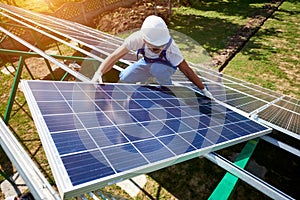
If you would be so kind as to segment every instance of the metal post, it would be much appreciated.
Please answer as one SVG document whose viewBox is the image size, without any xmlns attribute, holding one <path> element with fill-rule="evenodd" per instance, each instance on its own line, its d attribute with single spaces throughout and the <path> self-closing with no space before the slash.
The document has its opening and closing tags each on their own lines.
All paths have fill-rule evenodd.
<svg viewBox="0 0 300 200">
<path fill-rule="evenodd" d="M 4 115 L 4 121 L 7 125 L 9 120 L 12 108 L 15 98 L 18 87 L 18 86 L 22 72 L 23 67 L 24 63 L 24 60 L 22 56 L 21 56 L 19 60 L 18 66 L 14 79 L 12 87 L 10 94 L 10 95 L 6 109 L 6 111 Z"/>
<path fill-rule="evenodd" d="M 205 155 L 203 156 L 206 158 L 221 167 L 227 171 L 245 182 L 263 193 L 273 199 L 295 199 L 276 188 L 261 179 L 257 177 L 233 163 L 227 160 L 221 156 L 213 152 L 212 152 Z"/>
<path fill-rule="evenodd" d="M 11 180 L 9 176 L 1 170 L 0 171 L 0 175 L 2 176 L 10 183 L 14 186 L 15 186 L 15 183 Z M 2 147 L 1 150 L 2 152 Z"/>
<path fill-rule="evenodd" d="M 47 66 L 49 70 L 51 76 L 53 80 L 57 80 L 56 79 L 55 75 L 51 67 L 50 62 L 46 59 L 44 59 Z"/>
<path fill-rule="evenodd" d="M 235 176 L 228 172 L 227 172 L 223 178 L 213 192 L 209 198 L 210 200 L 217 199 L 230 199 L 230 198 L 234 192 L 237 183 L 239 179 Z M 259 138 L 248 141 L 247 143 L 239 155 L 236 159 L 234 163 L 238 166 L 244 169 L 247 164 L 259 141 Z"/>
</svg>

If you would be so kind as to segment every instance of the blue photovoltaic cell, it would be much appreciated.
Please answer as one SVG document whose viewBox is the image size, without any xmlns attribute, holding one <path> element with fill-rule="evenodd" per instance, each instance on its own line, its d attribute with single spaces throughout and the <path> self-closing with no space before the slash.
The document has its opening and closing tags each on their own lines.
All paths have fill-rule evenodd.
<svg viewBox="0 0 300 200">
<path fill-rule="evenodd" d="M 59 102 L 59 101 L 54 104 L 49 104 L 48 102 L 44 102 L 40 101 L 42 102 L 38 102 L 38 105 L 43 115 L 58 114 L 63 112 L 64 113 L 72 113 L 72 111 L 68 104 L 65 102 Z"/>
<path fill-rule="evenodd" d="M 210 70 L 196 66 L 199 70 L 203 80 L 207 79 L 206 85 L 214 97 L 226 104 L 234 107 L 249 114 L 249 116 L 257 118 L 256 120 L 293 137 L 299 140 L 300 130 L 299 124 L 300 118 L 300 104 L 298 99 L 292 98 L 268 89 L 234 78 L 224 74 L 220 74 L 213 70 Z M 187 86 L 199 91 L 199 89 L 189 81 L 185 81 L 181 80 L 183 74 L 179 74 L 176 72 L 175 76 L 171 79 L 178 84 Z"/>
<path fill-rule="evenodd" d="M 196 150 L 196 149 L 187 142 L 184 138 L 177 135 L 173 136 L 160 137 L 159 139 L 163 144 L 167 145 L 169 149 L 177 155 L 179 155 L 181 153 L 185 153 Z M 188 147 L 188 148 L 185 147 L 189 146 Z"/>
<path fill-rule="evenodd" d="M 103 177 L 105 177 L 111 175 L 115 173 L 106 161 L 102 153 L 96 150 L 95 151 L 85 152 L 80 152 L 75 155 L 67 155 L 62 157 L 62 160 L 64 164 L 70 178 L 73 184 L 76 185 L 97 179 Z"/>
<path fill-rule="evenodd" d="M 96 128 L 90 129 L 88 131 L 91 135 L 91 136 L 95 141 L 95 143 L 99 146 L 103 147 L 120 144 L 129 142 L 122 133 L 120 129 L 113 126 L 109 126 L 111 127 Z M 99 134 L 100 131 L 103 134 Z"/>
<path fill-rule="evenodd" d="M 74 130 L 76 131 L 63 132 L 52 134 L 52 137 L 56 146 L 56 147 L 60 154 L 65 154 L 87 150 L 87 148 L 92 149 L 96 148 L 95 144 L 89 136 L 87 131 L 83 130 L 77 130 L 79 131 Z"/>
<path fill-rule="evenodd" d="M 144 156 L 139 153 L 135 147 L 131 144 L 125 144 L 117 147 L 112 146 L 107 148 L 103 148 L 102 150 L 111 164 L 115 168 L 116 172 L 121 172 L 138 167 L 149 164 L 149 163 L 145 158 Z"/>
<path fill-rule="evenodd" d="M 63 163 L 64 169 L 70 178 L 70 182 L 75 186 L 92 181 L 98 180 L 100 185 L 109 184 L 109 177 L 116 179 L 120 174 L 125 175 L 127 170 L 131 171 L 135 169 L 148 169 L 142 173 L 160 168 L 165 159 L 175 164 L 177 159 L 191 154 L 197 155 L 204 149 L 210 148 L 216 150 L 221 148 L 231 142 L 234 144 L 268 133 L 269 129 L 237 113 L 232 111 L 185 87 L 175 86 L 164 87 L 160 86 L 148 86 L 125 84 L 100 84 L 61 82 L 27 81 L 28 91 L 24 90 L 25 96 L 31 95 L 29 100 L 34 100 L 40 112 L 33 112 L 33 116 L 44 123 L 43 133 L 52 138 L 43 145 L 56 146 L 58 155 L 53 155 L 55 159 L 59 159 Z M 53 144 L 48 143 L 52 140 Z"/>
<path fill-rule="evenodd" d="M 145 140 L 136 142 L 133 143 L 136 148 L 141 152 L 150 163 L 156 162 L 161 160 L 169 158 L 175 155 L 175 154 L 168 150 L 167 146 L 162 144 L 158 139 L 147 139 L 149 140 Z M 160 154 L 153 154 L 153 152 L 157 152 Z"/>
<path fill-rule="evenodd" d="M 83 128 L 82 124 L 78 119 L 76 115 L 72 114 L 60 114 L 58 115 L 45 115 L 44 118 L 46 124 L 50 132 L 54 132 L 70 130 L 82 129 Z"/>
</svg>

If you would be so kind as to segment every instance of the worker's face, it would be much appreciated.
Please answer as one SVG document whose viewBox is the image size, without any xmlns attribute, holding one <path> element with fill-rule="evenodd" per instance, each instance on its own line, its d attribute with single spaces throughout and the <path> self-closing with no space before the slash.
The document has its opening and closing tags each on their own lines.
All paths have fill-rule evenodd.
<svg viewBox="0 0 300 200">
<path fill-rule="evenodd" d="M 161 52 L 165 47 L 166 45 L 159 46 L 155 46 L 145 41 L 146 45 L 147 45 L 148 49 L 154 53 L 156 53 L 156 54 Z"/>
</svg>

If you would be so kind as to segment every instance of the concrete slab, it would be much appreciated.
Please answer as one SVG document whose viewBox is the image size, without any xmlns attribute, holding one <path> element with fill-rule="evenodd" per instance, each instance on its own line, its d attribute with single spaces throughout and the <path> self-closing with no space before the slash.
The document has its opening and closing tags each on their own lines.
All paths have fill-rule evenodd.
<svg viewBox="0 0 300 200">
<path fill-rule="evenodd" d="M 14 70 L 13 66 L 7 66 L 7 67 L 2 69 L 1 72 L 7 75 L 11 75 L 10 74 L 15 72 L 15 68 Z"/>
<path fill-rule="evenodd" d="M 21 176 L 17 173 L 11 177 L 11 179 L 16 185 L 15 187 L 9 182 L 6 180 L 1 183 L 1 190 L 3 194 L 4 194 L 6 199 L 11 199 L 9 198 L 15 197 L 25 192 L 26 191 L 28 191 L 28 188 L 25 183 Z"/>
<path fill-rule="evenodd" d="M 131 179 L 140 187 L 138 187 L 133 183 L 129 180 L 127 180 L 117 183 L 117 186 L 121 187 L 121 188 L 129 194 L 132 198 L 136 197 L 139 192 L 140 192 L 140 188 L 143 188 L 145 185 L 147 181 L 146 176 L 144 175 L 140 175 L 133 178 Z"/>
</svg>

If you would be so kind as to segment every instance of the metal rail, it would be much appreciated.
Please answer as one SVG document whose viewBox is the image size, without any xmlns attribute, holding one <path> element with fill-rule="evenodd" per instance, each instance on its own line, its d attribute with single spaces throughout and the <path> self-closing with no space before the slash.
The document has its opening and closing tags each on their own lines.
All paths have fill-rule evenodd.
<svg viewBox="0 0 300 200">
<path fill-rule="evenodd" d="M 282 200 L 288 200 L 295 199 L 276 188 L 261 179 L 260 179 L 247 171 L 234 164 L 223 157 L 213 152 L 205 155 L 204 157 L 216 164 L 245 182 L 263 193 L 273 199 Z"/>
<path fill-rule="evenodd" d="M 0 119 L 0 142 L 1 146 L 18 171 L 33 195 L 36 199 L 47 200 L 60 200 L 59 196 L 52 187 L 25 151 L 13 134 L 8 128 L 2 119 Z"/>
<path fill-rule="evenodd" d="M 44 52 L 26 41 L 19 37 L 7 30 L 2 27 L 0 27 L 0 31 L 4 32 L 6 34 L 20 43 L 27 47 L 33 51 L 37 53 L 46 59 L 55 64 L 78 79 L 84 82 L 89 82 L 90 80 L 90 79 L 83 75 L 71 69 L 66 65 L 60 62 L 54 58 L 50 56 Z"/>
<path fill-rule="evenodd" d="M 269 136 L 265 135 L 266 136 L 262 136 L 261 139 L 263 139 L 265 141 L 270 143 L 271 144 L 291 153 L 299 157 L 300 157 L 300 150 L 297 149 L 280 141 Z"/>
<path fill-rule="evenodd" d="M 46 36 L 62 43 L 76 50 L 101 62 L 104 60 L 98 56 L 87 51 L 74 45 L 59 38 L 53 35 L 57 34 L 83 45 L 84 45 L 92 49 L 105 55 L 109 55 L 109 53 L 102 50 L 96 47 L 97 44 L 90 44 L 71 36 L 70 34 L 66 34 L 60 31 L 56 30 L 58 26 L 62 27 L 61 23 L 66 21 L 64 20 L 58 19 L 55 21 L 52 19 L 51 21 L 44 16 L 19 8 L 17 10 L 19 11 L 26 12 L 33 16 L 34 16 L 39 19 L 43 18 L 53 24 L 56 24 L 56 28 L 51 28 L 49 23 L 48 25 L 47 25 L 37 22 L 38 20 L 37 19 L 33 20 L 29 18 L 27 18 L 10 10 L 6 8 L 0 7 L 3 10 L 15 16 L 13 17 L 9 15 L 2 12 L 0 12 L 2 15 L 18 23 L 23 25 L 28 28 L 32 29 Z M 99 37 L 90 33 L 90 28 L 87 28 L 87 26 L 84 30 L 80 30 L 73 28 L 69 23 L 68 28 L 69 32 L 71 28 L 71 32 L 77 32 L 82 33 L 86 37 L 92 39 L 98 39 L 99 41 Z M 109 36 L 111 40 L 112 39 L 119 43 L 118 45 L 114 43 L 110 43 L 117 46 L 121 45 L 120 40 L 116 40 L 116 37 Z M 51 34 L 36 27 L 41 27 L 54 33 L 55 34 Z M 98 30 L 97 35 L 101 34 L 102 36 L 109 37 L 108 34 L 103 33 L 99 31 Z M 121 70 L 123 69 L 116 65 L 112 66 L 117 70 Z M 27 20 L 31 24 L 17 19 L 14 17 L 22 18 L 20 19 Z M 130 62 L 126 60 L 120 60 L 126 64 L 130 64 Z M 36 24 L 36 26 L 29 25 L 32 24 Z M 106 42 L 107 44 L 107 41 L 103 41 L 101 42 Z M 59 21 L 61 22 L 56 22 Z M 83 26 L 78 26 L 81 27 Z"/>
<path fill-rule="evenodd" d="M 209 200 L 217 199 L 220 200 L 224 199 L 225 200 L 230 199 L 231 195 L 234 193 L 237 183 L 239 179 L 235 176 L 228 172 L 227 172 L 223 178 L 213 192 L 209 198 Z M 257 139 L 255 139 L 249 140 L 233 163 L 237 165 L 242 168 L 245 168 L 253 153 L 259 141 L 258 137 Z"/>
</svg>

